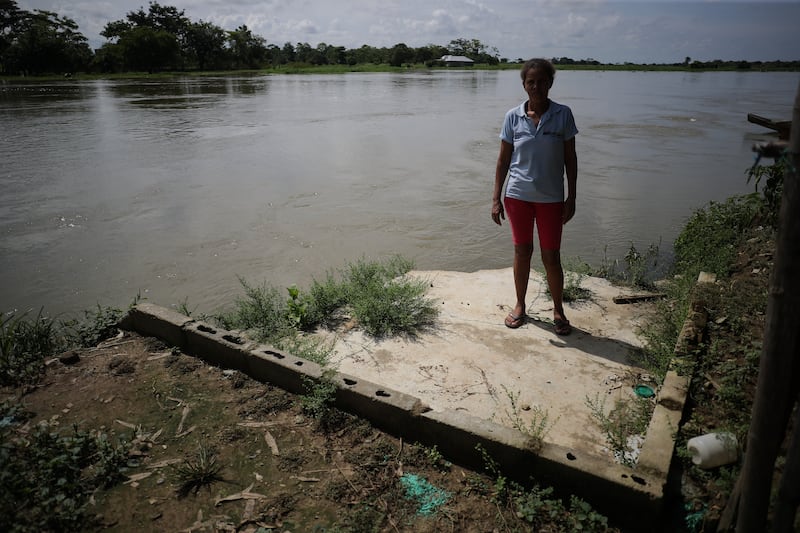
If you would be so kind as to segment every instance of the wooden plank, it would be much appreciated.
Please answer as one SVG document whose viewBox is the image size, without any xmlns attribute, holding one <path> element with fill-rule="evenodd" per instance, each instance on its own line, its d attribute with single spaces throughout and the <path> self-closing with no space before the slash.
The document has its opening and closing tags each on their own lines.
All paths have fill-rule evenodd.
<svg viewBox="0 0 800 533">
<path fill-rule="evenodd" d="M 613 302 L 617 304 L 627 304 L 653 300 L 665 298 L 667 294 L 661 293 L 655 293 L 651 294 L 641 294 L 635 295 L 617 296 L 613 298 Z"/>
</svg>

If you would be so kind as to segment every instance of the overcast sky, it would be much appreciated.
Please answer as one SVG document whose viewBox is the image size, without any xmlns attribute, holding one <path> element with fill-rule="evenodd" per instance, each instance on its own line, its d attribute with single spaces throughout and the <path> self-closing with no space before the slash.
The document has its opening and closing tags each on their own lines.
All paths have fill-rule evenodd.
<svg viewBox="0 0 800 533">
<path fill-rule="evenodd" d="M 455 38 L 476 38 L 488 46 L 497 48 L 502 58 L 548 57 L 593 58 L 603 62 L 667 63 L 682 62 L 687 55 L 694 60 L 800 60 L 800 1 L 683 0 L 666 2 L 640 0 L 624 2 L 600 0 L 173 0 L 162 0 L 159 4 L 180 8 L 191 21 L 209 21 L 229 31 L 243 24 L 272 44 L 306 42 L 314 46 L 320 43 L 356 48 L 364 44 L 382 48 L 402 43 L 415 47 L 431 44 L 446 45 Z M 148 5 L 148 0 L 16 0 L 21 9 L 46 9 L 74 19 L 93 47 L 99 47 L 105 40 L 98 35 L 108 21 L 124 19 L 127 13 Z"/>
</svg>

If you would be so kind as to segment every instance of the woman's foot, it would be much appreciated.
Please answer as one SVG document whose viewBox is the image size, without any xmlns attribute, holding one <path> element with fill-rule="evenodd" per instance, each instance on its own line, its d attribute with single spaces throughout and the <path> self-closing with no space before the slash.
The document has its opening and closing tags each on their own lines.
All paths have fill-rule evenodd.
<svg viewBox="0 0 800 533">
<path fill-rule="evenodd" d="M 572 328 L 570 323 L 567 319 L 563 318 L 555 318 L 554 321 L 554 330 L 557 335 L 562 336 L 567 336 L 572 332 Z"/>
<path fill-rule="evenodd" d="M 509 313 L 505 320 L 505 326 L 509 328 L 514 329 L 518 328 L 525 323 L 526 315 L 523 313 L 516 315 L 513 313 Z"/>
</svg>

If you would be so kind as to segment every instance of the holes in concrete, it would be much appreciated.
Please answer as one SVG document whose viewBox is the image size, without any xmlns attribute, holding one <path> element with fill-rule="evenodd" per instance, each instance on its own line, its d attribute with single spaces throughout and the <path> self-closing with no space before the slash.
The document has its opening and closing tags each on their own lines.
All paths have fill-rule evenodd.
<svg viewBox="0 0 800 533">
<path fill-rule="evenodd" d="M 210 327 L 202 325 L 198 325 L 198 330 L 202 332 L 213 334 L 217 334 L 216 330 Z"/>
<path fill-rule="evenodd" d="M 566 456 L 568 460 L 573 461 L 577 459 L 577 457 L 573 454 L 570 452 L 568 452 Z"/>
<path fill-rule="evenodd" d="M 647 483 L 645 479 L 638 476 L 634 475 L 630 476 L 633 481 L 641 485 L 647 485 Z M 624 479 L 628 478 L 628 475 L 622 475 L 623 480 Z"/>
<path fill-rule="evenodd" d="M 296 360 L 294 364 L 297 366 L 303 366 L 304 362 L 299 360 L 297 362 Z"/>
<path fill-rule="evenodd" d="M 244 342 L 240 337 L 232 335 L 223 335 L 223 339 L 230 342 L 235 344 L 240 345 L 244 344 Z"/>
<path fill-rule="evenodd" d="M 379 397 L 383 397 L 387 398 L 391 396 L 391 394 L 387 393 L 388 392 L 382 390 L 378 390 L 375 394 Z"/>
<path fill-rule="evenodd" d="M 271 350 L 266 350 L 262 353 L 268 354 L 266 355 L 271 355 L 276 358 L 280 360 L 280 359 L 284 359 L 286 357 L 282 354 Z"/>
<path fill-rule="evenodd" d="M 344 378 L 343 380 L 345 384 L 349 386 L 353 386 L 357 384 L 357 381 L 348 378 Z"/>
</svg>

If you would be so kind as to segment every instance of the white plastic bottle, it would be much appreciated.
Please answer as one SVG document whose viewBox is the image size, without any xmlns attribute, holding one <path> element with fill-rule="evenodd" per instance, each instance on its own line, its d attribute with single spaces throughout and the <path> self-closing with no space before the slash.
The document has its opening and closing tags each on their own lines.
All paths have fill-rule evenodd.
<svg viewBox="0 0 800 533">
<path fill-rule="evenodd" d="M 693 463 L 704 469 L 709 469 L 737 462 L 739 453 L 737 440 L 734 434 L 724 432 L 719 433 L 711 433 L 695 437 L 691 439 L 687 442 L 687 448 L 692 458 Z"/>
</svg>

